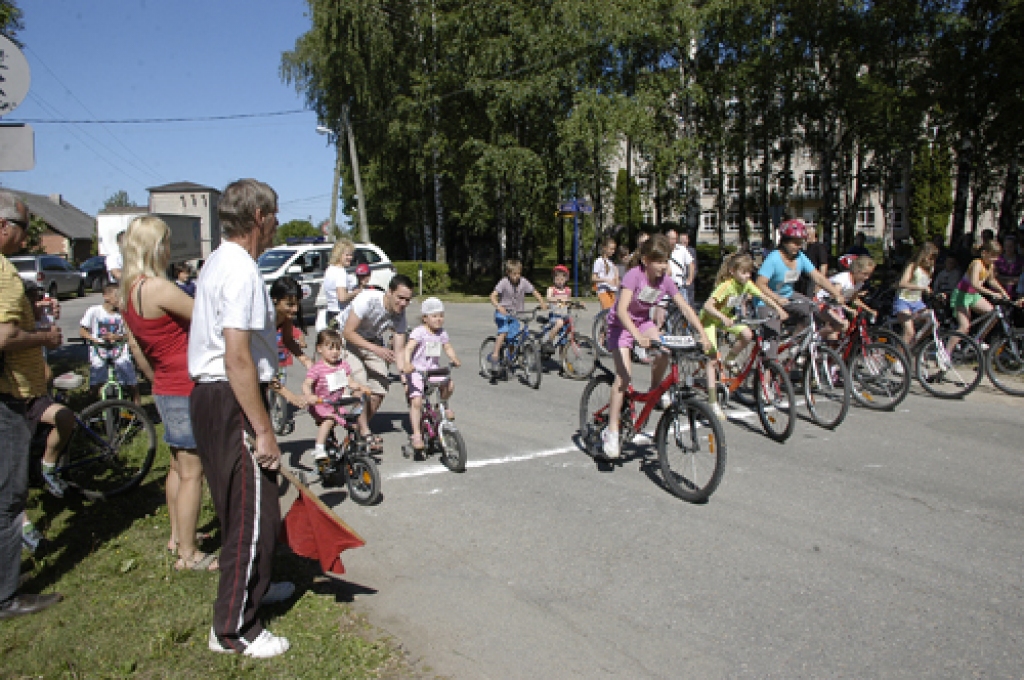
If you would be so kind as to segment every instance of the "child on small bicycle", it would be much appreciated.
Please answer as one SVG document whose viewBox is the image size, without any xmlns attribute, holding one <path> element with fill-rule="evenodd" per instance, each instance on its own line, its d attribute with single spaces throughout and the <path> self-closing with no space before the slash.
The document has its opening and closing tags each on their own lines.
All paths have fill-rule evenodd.
<svg viewBox="0 0 1024 680">
<path fill-rule="evenodd" d="M 836 300 L 850 315 L 855 315 L 858 309 L 863 310 L 872 315 L 876 314 L 875 310 L 870 307 L 860 299 L 860 292 L 875 271 L 876 263 L 870 256 L 844 255 L 840 260 L 840 265 L 847 269 L 832 276 L 829 280 L 833 285 L 839 288 L 843 295 L 842 299 Z M 832 333 L 825 333 L 832 339 L 837 338 L 838 334 L 847 330 L 849 323 L 842 311 L 837 310 L 824 317 L 830 328 Z M 819 301 L 824 302 L 831 298 L 829 292 L 822 289 L 817 292 L 816 296 Z"/>
<path fill-rule="evenodd" d="M 763 298 L 760 290 L 751 280 L 754 270 L 754 261 L 748 253 L 738 253 L 730 256 L 723 262 L 716 277 L 714 290 L 700 311 L 700 320 L 710 347 L 709 354 L 717 354 L 717 331 L 720 327 L 727 333 L 737 337 L 724 359 L 724 366 L 730 370 L 736 368 L 736 358 L 752 340 L 753 334 L 749 326 L 736 323 L 736 318 L 743 314 L 742 304 L 752 296 L 763 300 L 784 320 L 789 316 L 774 300 Z M 725 421 L 725 415 L 717 399 L 717 374 L 715 362 L 710 361 L 707 368 L 708 395 L 712 402 L 713 411 L 720 421 Z"/>
<path fill-rule="evenodd" d="M 650 310 L 665 294 L 671 298 L 692 328 L 698 329 L 703 350 L 708 351 L 711 346 L 697 315 L 685 300 L 667 272 L 671 247 L 666 236 L 658 234 L 643 242 L 640 253 L 640 265 L 629 270 L 623 278 L 615 306 L 609 312 L 607 339 L 607 347 L 615 360 L 616 376 L 612 388 L 609 406 L 609 424 L 602 434 L 603 453 L 606 458 L 617 458 L 619 454 L 619 432 L 621 411 L 631 379 L 631 353 L 634 342 L 645 349 L 660 337 L 657 327 L 650 317 Z M 656 386 L 665 376 L 668 366 L 668 357 L 662 354 L 653 362 L 651 385 Z M 664 394 L 660 404 L 663 408 L 669 405 L 668 395 Z"/>
<path fill-rule="evenodd" d="M 496 285 L 490 296 L 491 303 L 496 309 L 494 319 L 498 329 L 493 352 L 489 360 L 493 372 L 499 368 L 502 345 L 508 336 L 516 337 L 521 331 L 521 324 L 515 314 L 524 310 L 524 302 L 526 294 L 533 294 L 542 308 L 547 310 L 547 304 L 545 300 L 529 281 L 521 276 L 522 264 L 518 259 L 508 259 L 505 265 L 505 276 Z"/>
<path fill-rule="evenodd" d="M 301 389 L 309 404 L 309 411 L 318 427 L 314 451 L 314 460 L 318 462 L 328 458 L 325 448 L 327 440 L 336 425 L 346 425 L 344 418 L 346 410 L 323 401 L 338 395 L 347 389 L 354 396 L 358 394 L 369 395 L 370 391 L 369 387 L 351 380 L 352 368 L 346 360 L 347 353 L 344 348 L 341 333 L 332 329 L 324 329 L 317 334 L 316 350 L 321 359 L 310 367 Z"/>
<path fill-rule="evenodd" d="M 894 309 L 898 321 L 902 324 L 904 341 L 908 347 L 912 344 L 915 332 L 915 317 L 927 308 L 923 296 L 932 292 L 931 281 L 936 258 L 939 252 L 938 248 L 934 243 L 926 242 L 919 250 L 905 269 L 900 279 Z"/>
<path fill-rule="evenodd" d="M 959 332 L 969 335 L 972 312 L 983 315 L 993 310 L 993 305 L 984 297 L 988 295 L 1001 299 L 1010 299 L 1010 296 L 997 279 L 994 263 L 1003 250 L 1001 246 L 995 239 L 982 244 L 979 249 L 979 257 L 971 262 L 964 275 L 951 295 L 950 304 L 955 314 Z M 984 342 L 985 336 L 978 338 L 979 343 Z M 949 352 L 956 344 L 951 342 Z M 982 350 L 987 349 L 987 345 L 982 345 Z"/>
<path fill-rule="evenodd" d="M 112 359 L 114 363 L 115 377 L 118 383 L 128 386 L 133 400 L 137 405 L 140 401 L 136 371 L 127 347 L 127 339 L 125 323 L 119 311 L 120 299 L 119 283 L 106 283 L 103 290 L 103 304 L 90 307 L 80 321 L 80 337 L 91 343 L 90 352 L 90 386 L 94 399 L 98 398 L 100 386 L 108 381 L 107 359 Z"/>
<path fill-rule="evenodd" d="M 442 349 L 449 360 L 450 364 L 457 367 L 461 365 L 444 327 L 444 305 L 437 297 L 431 297 L 424 300 L 421 304 L 422 325 L 412 331 L 405 346 L 405 365 L 411 368 L 406 381 L 407 396 L 410 404 L 410 422 L 412 433 L 410 439 L 410 444 L 414 451 L 419 452 L 425 447 L 421 429 L 422 410 L 425 386 L 423 372 L 440 368 L 439 360 Z M 446 418 L 450 420 L 454 419 L 454 415 L 449 406 L 449 400 L 455 387 L 449 375 L 439 390 Z"/>
<path fill-rule="evenodd" d="M 565 323 L 565 319 L 568 312 L 567 305 L 573 295 L 567 284 L 569 273 L 567 268 L 560 264 L 553 267 L 553 285 L 547 288 L 546 299 L 551 307 L 549 314 L 550 334 L 543 340 L 548 347 L 546 349 L 552 350 L 560 332 Z"/>
</svg>

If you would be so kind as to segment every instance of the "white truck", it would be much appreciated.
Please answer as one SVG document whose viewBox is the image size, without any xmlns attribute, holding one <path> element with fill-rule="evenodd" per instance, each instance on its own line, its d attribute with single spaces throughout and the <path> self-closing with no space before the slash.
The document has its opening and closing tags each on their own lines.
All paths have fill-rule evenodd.
<svg viewBox="0 0 1024 680">
<path fill-rule="evenodd" d="M 157 214 L 171 229 L 171 247 L 170 259 L 171 263 L 191 262 L 202 258 L 200 220 L 198 216 L 167 214 Z M 121 211 L 108 213 L 102 212 L 97 215 L 98 250 L 100 255 L 106 256 L 117 249 L 117 235 L 125 230 L 134 218 L 148 213 L 145 208 L 139 208 L 138 212 Z"/>
</svg>

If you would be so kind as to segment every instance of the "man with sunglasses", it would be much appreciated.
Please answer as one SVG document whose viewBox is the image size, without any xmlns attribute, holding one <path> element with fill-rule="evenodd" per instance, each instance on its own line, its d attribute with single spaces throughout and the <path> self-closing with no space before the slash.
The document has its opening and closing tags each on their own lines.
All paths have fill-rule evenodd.
<svg viewBox="0 0 1024 680">
<path fill-rule="evenodd" d="M 0 190 L 0 354 L 0 441 L 4 442 L 0 448 L 0 621 L 40 611 L 63 599 L 60 594 L 34 595 L 18 595 L 22 541 L 21 515 L 27 500 L 29 448 L 32 433 L 26 415 L 31 398 L 46 393 L 46 366 L 40 347 L 57 348 L 63 343 L 60 328 L 36 330 L 34 309 L 25 294 L 24 285 L 16 268 L 6 258 L 22 249 L 27 236 L 29 215 L 26 206 L 12 193 Z"/>
</svg>

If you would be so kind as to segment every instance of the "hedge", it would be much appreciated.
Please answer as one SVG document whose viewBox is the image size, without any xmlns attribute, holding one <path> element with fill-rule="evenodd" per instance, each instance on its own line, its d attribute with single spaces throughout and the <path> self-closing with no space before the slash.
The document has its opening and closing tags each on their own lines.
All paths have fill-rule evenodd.
<svg viewBox="0 0 1024 680">
<path fill-rule="evenodd" d="M 418 293 L 419 279 L 418 281 L 419 270 L 422 265 L 423 272 L 423 294 L 433 294 L 448 293 L 451 283 L 448 265 L 444 263 L 411 261 L 393 261 L 397 273 L 407 276 L 414 282 L 414 292 Z"/>
</svg>

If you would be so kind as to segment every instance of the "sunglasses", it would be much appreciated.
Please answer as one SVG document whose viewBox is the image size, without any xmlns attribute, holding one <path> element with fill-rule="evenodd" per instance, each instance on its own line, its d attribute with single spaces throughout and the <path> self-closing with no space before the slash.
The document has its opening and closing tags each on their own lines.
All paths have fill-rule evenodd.
<svg viewBox="0 0 1024 680">
<path fill-rule="evenodd" d="M 5 222 L 19 226 L 22 230 L 27 230 L 29 226 L 27 221 L 19 219 L 1 218 Z"/>
</svg>

